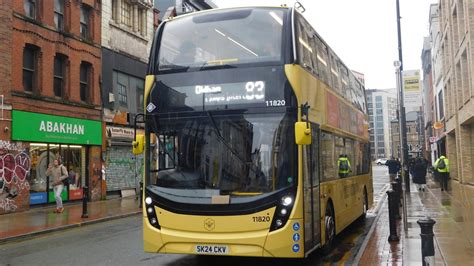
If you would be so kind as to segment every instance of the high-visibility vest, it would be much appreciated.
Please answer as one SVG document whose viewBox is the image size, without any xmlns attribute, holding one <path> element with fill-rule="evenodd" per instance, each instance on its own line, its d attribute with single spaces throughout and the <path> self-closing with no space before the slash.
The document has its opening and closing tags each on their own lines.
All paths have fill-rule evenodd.
<svg viewBox="0 0 474 266">
<path fill-rule="evenodd" d="M 338 169 L 338 173 L 344 174 L 348 174 L 351 168 L 351 165 L 349 160 L 347 159 L 349 158 L 342 157 L 338 159 L 337 165 Z M 349 169 L 345 170 L 340 169 L 340 165 L 342 161 L 347 161 L 348 167 L 348 168 Z"/>
<path fill-rule="evenodd" d="M 443 157 L 438 158 L 435 162 L 434 166 L 436 170 L 440 173 L 445 173 L 449 172 L 449 161 L 446 157 L 442 156 Z M 440 169 L 439 170 L 438 165 L 440 161 L 440 160 L 444 160 L 444 162 L 446 166 L 444 169 Z"/>
</svg>

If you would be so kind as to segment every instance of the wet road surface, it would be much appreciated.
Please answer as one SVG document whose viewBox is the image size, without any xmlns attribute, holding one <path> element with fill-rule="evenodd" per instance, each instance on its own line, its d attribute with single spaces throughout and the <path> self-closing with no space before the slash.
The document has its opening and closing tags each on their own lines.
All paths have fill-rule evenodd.
<svg viewBox="0 0 474 266">
<path fill-rule="evenodd" d="M 335 248 L 329 255 L 323 257 L 320 251 L 316 251 L 308 258 L 304 260 L 274 259 L 227 257 L 209 257 L 189 255 L 148 254 L 143 252 L 142 229 L 142 221 L 140 215 L 58 232 L 29 240 L 5 244 L 0 247 L 0 265 L 227 265 L 270 265 L 275 266 L 282 265 L 318 265 L 340 263 L 350 264 L 356 255 L 371 225 L 375 218 L 375 214 L 369 212 L 365 221 L 357 221 L 350 226 L 337 237 Z M 379 201 L 389 176 L 383 177 L 386 167 L 374 167 L 374 201 Z"/>
</svg>

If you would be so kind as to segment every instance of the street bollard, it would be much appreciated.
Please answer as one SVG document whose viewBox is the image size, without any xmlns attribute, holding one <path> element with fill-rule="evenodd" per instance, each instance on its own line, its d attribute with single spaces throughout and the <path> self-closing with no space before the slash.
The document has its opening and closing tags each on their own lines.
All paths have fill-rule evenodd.
<svg viewBox="0 0 474 266">
<path fill-rule="evenodd" d="M 386 192 L 388 196 L 389 217 L 390 237 L 389 235 L 388 241 L 390 242 L 395 241 L 399 241 L 399 237 L 397 235 L 396 222 L 395 211 L 394 209 L 398 208 L 398 203 L 395 197 L 396 197 L 395 192 L 391 189 Z"/>
<path fill-rule="evenodd" d="M 89 187 L 85 186 L 83 188 L 83 203 L 82 214 L 81 218 L 88 218 L 87 202 L 88 200 L 88 188 Z"/>
<path fill-rule="evenodd" d="M 400 174 L 398 174 L 398 175 L 395 179 L 395 180 L 397 183 L 397 188 L 399 199 L 399 205 L 402 206 L 402 199 L 403 197 L 402 192 L 403 194 L 402 187 L 402 180 Z"/>
<path fill-rule="evenodd" d="M 394 181 L 395 182 L 391 182 L 392 189 L 394 196 L 393 194 L 394 199 L 393 200 L 395 201 L 394 206 L 394 214 L 396 219 L 401 219 L 399 208 L 400 204 L 400 200 L 399 194 L 400 196 L 398 189 L 398 183 Z"/>
<path fill-rule="evenodd" d="M 435 265 L 435 257 L 433 237 L 434 237 L 433 231 L 433 227 L 436 222 L 432 219 L 428 217 L 427 218 L 421 219 L 417 221 L 420 227 L 421 231 L 420 235 L 421 237 L 422 261 L 424 266 L 427 265 Z"/>
<path fill-rule="evenodd" d="M 142 199 L 143 195 L 143 182 L 141 181 L 139 182 L 140 188 L 140 194 L 139 198 L 140 202 L 139 201 L 139 206 L 140 210 L 142 208 L 142 204 L 143 198 Z"/>
</svg>

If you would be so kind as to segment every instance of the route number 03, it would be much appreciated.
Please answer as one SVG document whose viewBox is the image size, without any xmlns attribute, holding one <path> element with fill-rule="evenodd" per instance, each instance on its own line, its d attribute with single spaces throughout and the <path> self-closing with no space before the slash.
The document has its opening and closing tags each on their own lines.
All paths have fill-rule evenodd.
<svg viewBox="0 0 474 266">
<path fill-rule="evenodd" d="M 246 99 L 249 100 L 260 100 L 264 99 L 265 95 L 265 83 L 262 81 L 257 81 L 253 82 L 251 81 L 246 83 L 245 88 L 247 93 L 246 94 Z"/>
</svg>

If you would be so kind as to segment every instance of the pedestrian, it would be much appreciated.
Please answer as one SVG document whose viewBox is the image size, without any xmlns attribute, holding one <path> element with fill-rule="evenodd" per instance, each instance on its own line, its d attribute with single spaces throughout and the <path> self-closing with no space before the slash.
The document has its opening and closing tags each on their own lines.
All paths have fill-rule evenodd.
<svg viewBox="0 0 474 266">
<path fill-rule="evenodd" d="M 440 180 L 441 191 L 447 191 L 448 187 L 449 171 L 449 160 L 443 155 L 442 155 L 435 161 L 434 168 L 438 173 Z"/>
<path fill-rule="evenodd" d="M 401 165 L 399 161 L 394 159 L 393 155 L 385 164 L 387 167 L 388 165 L 388 170 L 389 174 L 390 182 L 394 182 L 397 175 L 401 167 Z"/>
<path fill-rule="evenodd" d="M 427 166 L 426 162 L 423 158 L 419 157 L 417 157 L 413 165 L 412 171 L 412 175 L 413 181 L 416 185 L 418 190 L 424 192 L 425 190 L 426 184 L 426 180 Z"/>
<path fill-rule="evenodd" d="M 54 159 L 52 165 L 50 164 L 46 172 L 46 175 L 53 179 L 53 187 L 56 203 L 56 208 L 54 212 L 55 213 L 62 213 L 64 210 L 62 202 L 61 194 L 63 190 L 64 186 L 63 181 L 64 180 L 68 178 L 68 173 L 67 169 L 63 165 L 59 163 L 59 159 Z"/>
<path fill-rule="evenodd" d="M 347 156 L 347 154 L 340 154 L 337 164 L 339 176 L 341 178 L 347 177 L 351 171 L 351 165 L 349 160 Z"/>
</svg>

